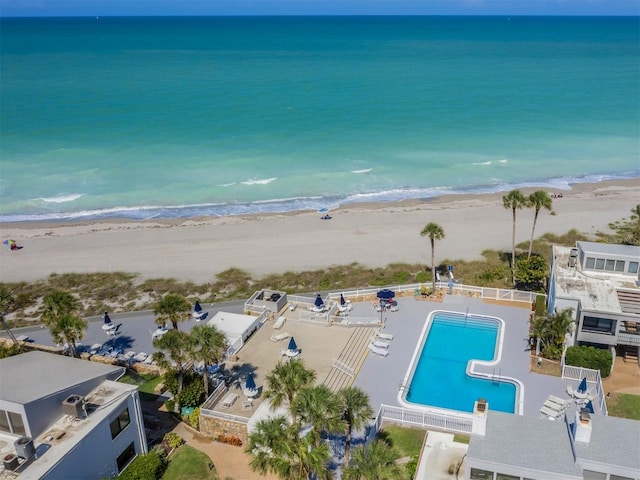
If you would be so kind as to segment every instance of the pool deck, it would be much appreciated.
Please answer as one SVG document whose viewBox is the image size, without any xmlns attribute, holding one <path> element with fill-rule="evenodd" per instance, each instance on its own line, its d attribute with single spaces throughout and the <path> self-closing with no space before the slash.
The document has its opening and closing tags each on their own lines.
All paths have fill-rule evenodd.
<svg viewBox="0 0 640 480">
<path fill-rule="evenodd" d="M 568 399 L 565 387 L 572 382 L 574 388 L 578 383 L 556 377 L 530 372 L 530 354 L 528 340 L 528 320 L 530 312 L 528 309 L 484 303 L 483 300 L 456 295 L 446 295 L 442 303 L 409 298 L 397 298 L 399 311 L 385 313 L 386 320 L 383 332 L 393 334 L 388 356 L 382 357 L 372 354 L 368 355 L 353 385 L 369 393 L 373 407 L 377 410 L 381 404 L 401 407 L 398 397 L 401 384 L 406 375 L 426 321 L 430 314 L 436 310 L 443 310 L 468 314 L 497 317 L 503 320 L 505 327 L 500 361 L 494 366 L 479 366 L 476 370 L 487 374 L 499 373 L 500 377 L 519 381 L 518 395 L 522 404 L 522 414 L 528 416 L 540 416 L 539 411 L 549 394 Z M 456 341 L 452 338 L 452 349 Z"/>
</svg>

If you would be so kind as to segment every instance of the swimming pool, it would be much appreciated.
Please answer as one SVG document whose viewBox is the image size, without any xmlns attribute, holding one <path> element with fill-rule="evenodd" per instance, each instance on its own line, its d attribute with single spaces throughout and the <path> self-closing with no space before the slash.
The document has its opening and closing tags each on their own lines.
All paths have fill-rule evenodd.
<svg viewBox="0 0 640 480">
<path fill-rule="evenodd" d="M 472 413 L 475 401 L 480 397 L 487 400 L 492 410 L 514 413 L 516 404 L 516 385 L 512 382 L 496 379 L 491 364 L 500 359 L 500 334 L 503 323 L 497 318 L 442 311 L 436 311 L 431 314 L 410 370 L 409 388 L 405 391 L 403 400 L 411 406 L 427 406 Z M 481 378 L 469 375 L 471 361 L 478 361 L 477 365 L 483 364 L 488 365 L 481 370 L 490 378 Z"/>
</svg>

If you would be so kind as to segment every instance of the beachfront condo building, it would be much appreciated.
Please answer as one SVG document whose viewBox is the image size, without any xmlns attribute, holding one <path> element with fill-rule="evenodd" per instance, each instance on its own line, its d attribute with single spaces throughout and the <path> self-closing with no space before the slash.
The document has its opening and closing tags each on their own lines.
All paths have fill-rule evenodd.
<svg viewBox="0 0 640 480">
<path fill-rule="evenodd" d="M 137 387 L 115 381 L 124 374 L 124 368 L 38 351 L 33 351 L 0 360 L 0 449 L 3 459 L 4 474 L 23 480 L 33 480 L 109 478 L 118 474 L 138 455 L 148 453 L 141 407 Z"/>
</svg>

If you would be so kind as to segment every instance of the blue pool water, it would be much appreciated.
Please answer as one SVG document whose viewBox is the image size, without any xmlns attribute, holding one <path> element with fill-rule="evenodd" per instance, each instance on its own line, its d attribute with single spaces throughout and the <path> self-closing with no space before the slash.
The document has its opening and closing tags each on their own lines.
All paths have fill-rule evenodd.
<svg viewBox="0 0 640 480">
<path fill-rule="evenodd" d="M 516 390 L 514 383 L 501 382 L 471 377 L 466 374 L 467 365 L 470 360 L 492 361 L 496 355 L 496 346 L 500 325 L 498 319 L 493 319 L 439 312 L 434 315 L 421 353 L 410 383 L 410 387 L 406 398 L 408 402 L 466 412 L 472 412 L 475 401 L 479 398 L 487 399 L 491 409 L 511 413 L 515 412 Z"/>
</svg>

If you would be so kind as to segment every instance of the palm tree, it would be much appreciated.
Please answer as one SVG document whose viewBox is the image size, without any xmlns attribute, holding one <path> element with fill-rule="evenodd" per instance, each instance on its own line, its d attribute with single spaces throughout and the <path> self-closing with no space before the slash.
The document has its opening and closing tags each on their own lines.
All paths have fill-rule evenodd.
<svg viewBox="0 0 640 480">
<path fill-rule="evenodd" d="M 290 425 L 284 416 L 277 416 L 257 423 L 254 431 L 249 436 L 249 441 L 245 451 L 251 455 L 250 468 L 262 475 L 273 473 L 286 480 L 314 479 L 327 480 L 332 479 L 328 464 L 330 457 L 328 446 L 324 444 L 316 446 L 311 434 L 301 436 L 298 424 Z"/>
<path fill-rule="evenodd" d="M 337 392 L 342 401 L 344 409 L 342 417 L 345 423 L 346 440 L 345 444 L 344 463 L 345 468 L 349 466 L 349 460 L 351 441 L 351 437 L 353 429 L 358 429 L 362 428 L 374 413 L 371 407 L 368 395 L 364 391 L 357 387 L 348 387 Z"/>
<path fill-rule="evenodd" d="M 572 308 L 568 308 L 556 312 L 548 316 L 535 317 L 531 322 L 531 336 L 536 339 L 542 347 L 542 352 L 545 357 L 551 359 L 558 359 L 561 357 L 566 335 L 570 330 L 574 321 Z"/>
<path fill-rule="evenodd" d="M 153 353 L 153 359 L 163 368 L 175 368 L 177 375 L 177 381 L 178 385 L 175 397 L 175 412 L 180 412 L 180 406 L 179 395 L 182 390 L 184 377 L 184 364 L 191 359 L 192 343 L 187 333 L 176 330 L 170 330 L 164 335 L 158 338 L 154 339 L 153 344 L 157 351 Z"/>
<path fill-rule="evenodd" d="M 80 307 L 79 301 L 70 293 L 63 291 L 57 290 L 48 294 L 43 297 L 43 303 L 40 312 L 41 318 L 43 323 L 48 326 L 54 325 L 61 316 L 68 314 L 74 314 L 79 311 Z"/>
<path fill-rule="evenodd" d="M 310 424 L 312 428 L 310 433 L 315 442 L 316 447 L 320 445 L 322 433 L 335 433 L 343 431 L 344 425 L 342 418 L 343 407 L 339 398 L 329 388 L 324 385 L 306 387 L 300 390 L 296 396 L 290 408 L 293 417 L 298 419 L 301 424 Z"/>
<path fill-rule="evenodd" d="M 503 205 L 505 209 L 511 209 L 512 211 L 513 222 L 512 233 L 512 258 L 511 263 L 512 281 L 512 285 L 515 286 L 515 244 L 516 222 L 516 210 L 522 208 L 527 205 L 527 201 L 523 194 L 518 190 L 513 190 L 503 197 Z"/>
<path fill-rule="evenodd" d="M 310 386 L 314 383 L 316 376 L 315 371 L 307 370 L 301 360 L 291 360 L 286 363 L 279 363 L 266 377 L 266 382 L 268 386 L 265 392 L 265 398 L 269 400 L 272 406 L 277 407 L 287 401 L 289 406 L 293 405 L 294 400 L 298 391 L 305 387 Z M 292 419 L 295 419 L 292 413 Z"/>
<path fill-rule="evenodd" d="M 421 232 L 421 236 L 428 236 L 430 240 L 431 248 L 431 259 L 432 281 L 432 292 L 435 293 L 435 283 L 436 279 L 435 270 L 435 255 L 434 251 L 435 247 L 435 240 L 440 240 L 445 237 L 445 233 L 442 227 L 436 223 L 430 222 L 425 226 Z"/>
<path fill-rule="evenodd" d="M 189 315 L 191 307 L 185 298 L 177 294 L 167 294 L 156 303 L 154 307 L 154 313 L 156 316 L 156 323 L 163 325 L 169 321 L 172 323 L 174 329 L 178 330 L 178 322 L 186 319 Z"/>
<path fill-rule="evenodd" d="M 76 342 L 82 339 L 85 331 L 88 326 L 88 322 L 84 319 L 69 313 L 65 313 L 58 317 L 55 322 L 49 324 L 50 331 L 56 343 L 68 343 L 73 357 L 77 356 Z"/>
<path fill-rule="evenodd" d="M 361 447 L 354 449 L 352 459 L 351 465 L 343 471 L 343 479 L 348 480 L 379 480 L 400 479 L 404 477 L 403 469 L 396 462 L 400 455 L 386 443 L 379 439 Z"/>
<path fill-rule="evenodd" d="M 197 325 L 192 330 L 190 336 L 193 346 L 193 350 L 192 355 L 194 360 L 203 362 L 203 380 L 206 397 L 210 396 L 209 395 L 208 366 L 218 364 L 226 348 L 226 336 L 214 326 L 202 325 Z"/>
<path fill-rule="evenodd" d="M 551 212 L 553 207 L 553 203 L 551 198 L 546 191 L 541 190 L 533 193 L 529 195 L 527 203 L 531 207 L 535 209 L 533 224 L 531 234 L 530 243 L 528 253 L 528 258 L 531 257 L 534 234 L 536 226 L 537 219 L 540 211 L 543 208 Z"/>
</svg>

